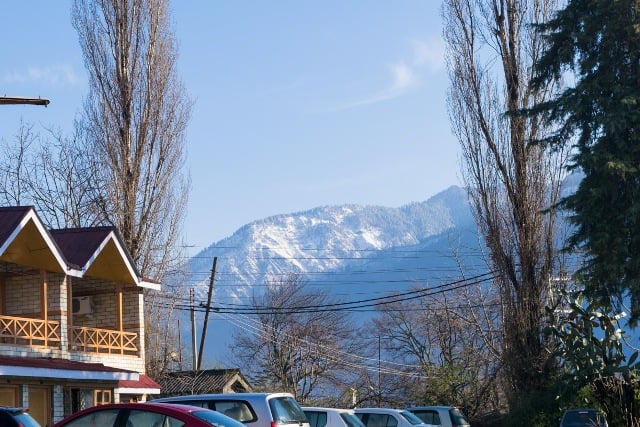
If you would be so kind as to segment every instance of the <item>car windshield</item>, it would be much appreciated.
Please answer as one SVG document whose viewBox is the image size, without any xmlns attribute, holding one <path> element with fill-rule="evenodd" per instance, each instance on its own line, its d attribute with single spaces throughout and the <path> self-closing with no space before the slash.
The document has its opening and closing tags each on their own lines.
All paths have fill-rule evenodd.
<svg viewBox="0 0 640 427">
<path fill-rule="evenodd" d="M 408 411 L 404 410 L 399 413 L 411 424 L 414 425 L 420 424 L 423 424 L 423 422 L 418 416 Z"/>
<path fill-rule="evenodd" d="M 274 421 L 284 423 L 298 423 L 302 422 L 306 423 L 307 419 L 303 411 L 293 397 L 286 396 L 282 396 L 269 399 L 269 405 L 273 414 Z"/>
<path fill-rule="evenodd" d="M 596 426 L 603 422 L 604 416 L 596 411 L 592 410 L 582 410 L 578 411 L 568 411 L 565 415 L 563 425 L 569 426 L 574 425 L 578 426 L 587 425 L 592 425 Z"/>
<path fill-rule="evenodd" d="M 355 414 L 347 412 L 344 412 L 340 413 L 341 418 L 343 419 L 348 427 L 364 427 L 364 425 L 362 422 Z"/>
</svg>

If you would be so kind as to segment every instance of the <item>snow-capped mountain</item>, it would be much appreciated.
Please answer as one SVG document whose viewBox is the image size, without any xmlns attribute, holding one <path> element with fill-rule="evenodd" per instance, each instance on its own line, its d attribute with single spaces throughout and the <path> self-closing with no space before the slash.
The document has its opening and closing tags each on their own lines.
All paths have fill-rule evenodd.
<svg viewBox="0 0 640 427">
<path fill-rule="evenodd" d="M 303 212 L 277 215 L 250 223 L 242 227 L 231 236 L 213 244 L 199 253 L 189 261 L 190 282 L 197 289 L 196 294 L 201 297 L 206 295 L 213 257 L 218 258 L 215 295 L 217 301 L 246 297 L 267 278 L 293 272 L 303 275 L 310 273 L 317 275 L 324 273 L 347 272 L 353 266 L 383 258 L 383 254 L 410 248 L 417 250 L 427 241 L 452 230 L 474 229 L 464 189 L 453 186 L 424 202 L 414 202 L 398 208 L 373 206 L 348 205 L 319 207 Z"/>
<path fill-rule="evenodd" d="M 188 286 L 194 288 L 197 302 L 206 302 L 213 258 L 217 258 L 213 300 L 213 307 L 226 307 L 250 304 L 249 297 L 258 292 L 267 279 L 280 277 L 289 273 L 298 273 L 310 286 L 323 286 L 336 297 L 346 301 L 362 299 L 362 294 L 370 295 L 402 291 L 413 285 L 445 280 L 459 276 L 460 257 L 464 257 L 467 264 L 479 254 L 476 228 L 470 212 L 466 194 L 462 188 L 453 186 L 423 202 L 414 202 L 398 208 L 353 205 L 325 206 L 302 212 L 278 215 L 252 222 L 240 228 L 231 236 L 213 244 L 193 257 L 188 264 Z M 225 365 L 220 349 L 229 343 L 234 323 L 230 316 L 213 313 L 218 322 L 208 327 L 205 360 L 217 359 L 219 364 Z"/>
</svg>

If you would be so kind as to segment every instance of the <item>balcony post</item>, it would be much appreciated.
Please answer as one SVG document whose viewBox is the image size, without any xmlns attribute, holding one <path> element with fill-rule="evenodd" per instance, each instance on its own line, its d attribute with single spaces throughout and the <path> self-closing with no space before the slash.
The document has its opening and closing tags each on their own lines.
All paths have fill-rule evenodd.
<svg viewBox="0 0 640 427">
<path fill-rule="evenodd" d="M 41 268 L 40 272 L 41 284 L 41 312 L 44 322 L 44 346 L 47 347 L 48 345 L 49 328 L 48 321 L 48 305 L 47 301 L 48 289 L 47 274 L 45 270 Z"/>
<path fill-rule="evenodd" d="M 121 354 L 124 354 L 124 350 L 123 333 L 122 335 L 123 329 L 123 295 L 122 286 L 121 282 L 116 284 L 117 298 L 117 312 L 118 320 L 117 318 L 118 325 L 117 325 L 119 333 L 119 341 L 120 350 Z"/>
</svg>

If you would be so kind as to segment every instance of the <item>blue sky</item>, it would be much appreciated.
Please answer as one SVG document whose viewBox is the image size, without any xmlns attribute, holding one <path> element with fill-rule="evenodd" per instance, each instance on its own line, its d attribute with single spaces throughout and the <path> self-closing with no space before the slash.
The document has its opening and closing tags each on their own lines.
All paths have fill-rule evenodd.
<svg viewBox="0 0 640 427">
<path fill-rule="evenodd" d="M 171 1 L 173 27 L 179 47 L 179 74 L 194 105 L 186 136 L 187 166 L 193 183 L 185 223 L 185 239 L 194 252 L 228 236 L 248 222 L 276 214 L 296 212 L 320 206 L 350 203 L 393 207 L 424 200 L 459 181 L 458 145 L 451 135 L 445 101 L 447 82 L 438 0 L 271 1 L 218 0 L 212 1 Z M 10 96 L 48 97 L 50 107 L 0 106 L 0 140 L 14 139 L 22 119 L 40 129 L 47 127 L 69 132 L 86 94 L 86 75 L 76 33 L 70 22 L 70 1 L 24 1 L 3 3 L 1 38 L 0 93 Z"/>
</svg>

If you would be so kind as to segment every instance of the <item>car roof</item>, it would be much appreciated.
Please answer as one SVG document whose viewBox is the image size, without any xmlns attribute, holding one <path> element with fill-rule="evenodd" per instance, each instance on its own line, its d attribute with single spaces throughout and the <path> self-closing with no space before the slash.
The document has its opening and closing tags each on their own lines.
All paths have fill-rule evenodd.
<svg viewBox="0 0 640 427">
<path fill-rule="evenodd" d="M 322 407 L 306 406 L 302 406 L 300 407 L 304 410 L 310 410 L 321 411 L 334 412 L 341 413 L 346 412 L 353 413 L 354 411 L 353 409 L 339 408 Z"/>
<path fill-rule="evenodd" d="M 363 412 L 372 413 L 376 412 L 381 413 L 399 413 L 403 411 L 405 409 L 387 408 L 374 408 L 370 407 L 368 408 L 357 408 L 356 407 L 355 412 Z"/>
<path fill-rule="evenodd" d="M 195 398 L 193 397 L 202 398 L 241 398 L 243 397 L 248 399 L 252 398 L 275 397 L 285 396 L 288 397 L 293 397 L 292 393 L 282 392 L 253 392 L 247 393 L 243 392 L 241 393 L 219 393 L 199 394 L 176 396 L 167 396 L 156 399 L 158 400 L 172 398 Z"/>
<path fill-rule="evenodd" d="M 167 411 L 172 411 L 182 413 L 189 413 L 200 410 L 207 410 L 205 409 L 188 405 L 180 405 L 158 402 L 133 402 L 131 403 L 113 403 L 100 405 L 87 408 L 86 410 L 109 409 L 121 409 L 125 408 L 130 409 L 135 409 L 162 408 Z"/>
<path fill-rule="evenodd" d="M 447 409 L 458 408 L 454 406 L 438 405 L 432 405 L 430 406 L 413 406 L 405 408 L 408 410 L 421 409 Z"/>
</svg>

